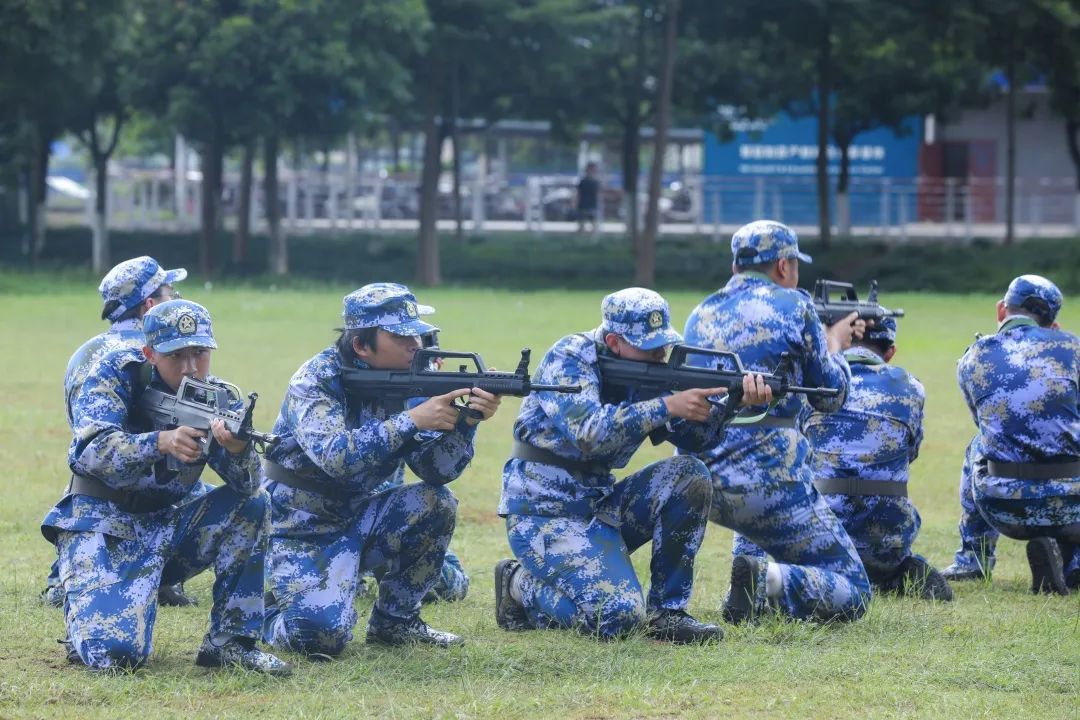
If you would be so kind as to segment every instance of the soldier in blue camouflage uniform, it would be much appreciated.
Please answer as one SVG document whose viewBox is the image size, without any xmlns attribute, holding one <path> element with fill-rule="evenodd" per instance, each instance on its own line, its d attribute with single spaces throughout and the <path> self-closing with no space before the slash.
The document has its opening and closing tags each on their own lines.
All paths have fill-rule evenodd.
<svg viewBox="0 0 1080 720">
<path fill-rule="evenodd" d="M 110 329 L 87 340 L 69 359 L 64 378 L 65 407 L 69 428 L 72 424 L 72 403 L 93 364 L 110 351 L 125 348 L 140 349 L 143 345 L 142 317 L 152 306 L 180 296 L 172 286 L 185 279 L 188 272 L 184 269 L 164 270 L 152 257 L 143 256 L 119 263 L 105 275 L 98 288 L 104 303 L 101 318 L 110 322 Z M 56 607 L 63 607 L 63 596 L 59 579 L 59 563 L 54 561 L 42 596 L 45 602 Z M 159 591 L 159 603 L 163 605 L 184 606 L 195 603 L 194 598 L 184 595 L 180 585 L 165 585 Z M 191 487 L 196 497 L 210 490 L 210 486 L 200 482 Z"/>
<path fill-rule="evenodd" d="M 266 612 L 265 637 L 277 645 L 312 655 L 333 656 L 343 652 L 358 618 L 353 604 L 362 571 L 380 577 L 378 595 L 367 628 L 367 642 L 389 644 L 424 643 L 445 647 L 463 642 L 458 636 L 429 628 L 419 617 L 421 601 L 437 582 L 456 520 L 457 499 L 445 485 L 458 477 L 473 457 L 477 418 L 458 412 L 453 401 L 468 396 L 469 406 L 486 419 L 495 414 L 500 398 L 480 390 L 462 390 L 414 402 L 404 412 L 388 412 L 381 402 L 347 398 L 342 384 L 341 367 L 407 370 L 424 334 L 437 330 L 418 316 L 425 310 L 404 285 L 375 282 L 344 297 L 344 326 L 337 342 L 302 365 L 290 381 L 274 430 L 282 439 L 268 455 L 265 469 L 271 500 L 272 535 L 267 560 L 271 600 Z M 405 464 L 422 480 L 418 483 L 402 484 Z"/>
<path fill-rule="evenodd" d="M 924 387 L 901 367 L 889 364 L 896 352 L 896 320 L 889 318 L 880 320 L 844 353 L 852 375 L 847 399 L 841 410 L 832 413 L 810 412 L 807 406 L 801 428 L 813 447 L 814 484 L 851 537 L 875 590 L 917 593 L 928 599 L 952 600 L 953 594 L 947 582 L 924 558 L 910 551 L 922 523 L 919 513 L 907 495 L 909 464 L 917 458 L 923 434 Z"/>
<path fill-rule="evenodd" d="M 1037 275 L 1024 275 L 1014 279 L 997 308 L 998 332 L 978 339 L 959 361 L 957 374 L 961 390 L 979 429 L 972 455 L 972 484 L 976 508 L 993 528 L 1007 537 L 1027 540 L 1027 555 L 1032 574 L 1032 592 L 1066 593 L 1080 585 L 1080 423 L 1080 339 L 1058 328 L 1055 320 L 1064 299 L 1055 284 Z"/>
<path fill-rule="evenodd" d="M 806 399 L 792 394 L 773 405 L 762 423 L 730 427 L 720 443 L 698 455 L 712 471 L 713 502 L 711 519 L 736 531 L 731 585 L 723 612 L 729 623 L 753 619 L 769 602 L 786 615 L 798 619 L 856 619 L 862 615 L 871 594 L 867 574 L 851 539 L 812 484 L 811 445 L 795 424 Z M 808 294 L 797 289 L 799 262 L 811 262 L 800 250 L 793 230 L 777 222 L 759 221 L 740 228 L 732 237 L 733 276 L 726 286 L 702 301 L 688 318 L 685 335 L 689 345 L 735 352 L 752 371 L 772 371 L 786 351 L 795 359 L 793 383 L 840 389 L 838 397 L 815 397 L 811 403 L 818 412 L 837 412 L 845 401 L 851 374 L 843 352 L 863 324 L 853 313 L 825 331 Z"/>
<path fill-rule="evenodd" d="M 960 491 L 961 517 L 958 527 L 961 539 L 961 546 L 956 552 L 952 563 L 941 572 L 948 580 L 975 580 L 988 578 L 996 563 L 996 547 L 999 534 L 979 512 L 975 504 L 972 473 L 978 452 L 978 437 L 976 434 L 967 446 L 961 472 Z"/>
<path fill-rule="evenodd" d="M 219 420 L 212 423 L 212 441 L 201 431 L 183 426 L 166 430 L 153 429 L 143 418 L 137 403 L 148 377 L 150 386 L 174 394 L 185 376 L 219 383 L 209 375 L 211 349 L 216 348 L 208 311 L 191 301 L 174 300 L 152 307 L 144 317 L 145 348 L 111 351 L 92 367 L 72 404 L 74 437 L 68 455 L 73 475 L 68 492 L 43 520 L 42 534 L 57 545 L 71 658 L 99 670 L 139 667 L 150 657 L 159 583 L 181 581 L 212 565 L 216 574 L 209 628 L 195 662 L 210 667 L 227 665 L 274 674 L 286 674 L 291 666 L 255 648 L 263 614 L 262 596 L 267 497 L 259 488 L 260 463 L 250 443 L 236 439 Z M 193 500 L 189 492 L 207 463 L 227 484 Z M 170 471 L 167 458 L 181 461 L 181 470 Z M 243 404 L 235 397 L 235 410 Z"/>
<path fill-rule="evenodd" d="M 581 394 L 534 393 L 525 399 L 514 427 L 515 450 L 505 466 L 499 514 L 505 516 L 510 546 L 517 560 L 501 560 L 495 567 L 497 624 L 508 630 L 569 626 L 603 638 L 617 637 L 643 625 L 649 636 L 679 643 L 702 642 L 722 638 L 719 627 L 699 622 L 686 612 L 692 589 L 694 560 L 703 538 L 710 502 L 708 470 L 693 457 L 673 457 L 653 464 L 616 482 L 611 469 L 624 467 L 647 437 L 667 439 L 677 447 L 697 450 L 714 443 L 721 432 L 720 413 L 707 401 L 718 389 L 692 390 L 649 399 L 603 388 L 597 358 L 606 355 L 642 362 L 663 362 L 668 347 L 682 339 L 670 326 L 669 306 L 659 294 L 637 287 L 610 294 L 602 301 L 602 324 L 598 329 L 561 338 L 546 354 L 533 376 L 536 383 L 581 385 Z M 652 541 L 651 586 L 646 599 L 630 559 L 631 552 Z M 771 395 L 757 374 L 744 383 L 748 402 L 767 402 Z"/>
</svg>

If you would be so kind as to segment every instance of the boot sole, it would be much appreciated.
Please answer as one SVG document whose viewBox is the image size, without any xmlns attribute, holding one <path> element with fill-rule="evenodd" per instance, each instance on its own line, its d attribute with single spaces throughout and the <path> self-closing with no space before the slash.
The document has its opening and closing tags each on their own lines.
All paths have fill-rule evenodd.
<svg viewBox="0 0 1080 720">
<path fill-rule="evenodd" d="M 291 675 L 293 671 L 291 664 L 277 669 L 265 669 L 248 667 L 240 663 L 224 663 L 219 660 L 217 656 L 208 654 L 200 651 L 197 656 L 195 662 L 196 666 L 207 668 L 235 668 L 250 672 L 258 673 L 269 676 L 284 677 Z"/>
</svg>

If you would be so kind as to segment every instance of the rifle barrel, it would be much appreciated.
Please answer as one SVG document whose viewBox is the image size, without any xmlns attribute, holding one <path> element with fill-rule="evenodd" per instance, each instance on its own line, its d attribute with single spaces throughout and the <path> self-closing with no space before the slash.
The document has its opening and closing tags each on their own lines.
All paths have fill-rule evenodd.
<svg viewBox="0 0 1080 720">
<path fill-rule="evenodd" d="M 809 387 L 790 385 L 787 389 L 788 393 L 815 395 L 827 397 L 835 397 L 839 395 L 840 391 L 836 389 L 820 387 Z"/>
<path fill-rule="evenodd" d="M 547 391 L 565 393 L 581 393 L 581 385 L 557 385 L 535 384 L 530 384 L 529 388 L 533 391 Z"/>
</svg>

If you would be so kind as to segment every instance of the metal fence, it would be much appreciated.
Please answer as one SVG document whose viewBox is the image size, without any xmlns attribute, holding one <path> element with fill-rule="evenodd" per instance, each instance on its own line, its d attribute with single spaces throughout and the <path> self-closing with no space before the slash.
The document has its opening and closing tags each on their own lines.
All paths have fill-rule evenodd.
<svg viewBox="0 0 1080 720">
<path fill-rule="evenodd" d="M 998 238 L 1004 235 L 1006 192 L 1003 178 L 853 178 L 846 202 L 839 202 L 832 182 L 830 202 L 832 225 L 842 234 L 908 239 L 917 238 Z M 688 176 L 666 180 L 660 204 L 663 233 L 723 235 L 751 219 L 767 217 L 788 223 L 810 236 L 817 232 L 818 200 L 813 176 L 731 177 Z M 410 231 L 416 229 L 419 213 L 418 178 L 360 175 L 351 180 L 314 171 L 281 173 L 280 198 L 284 226 L 292 233 L 337 232 L 351 230 Z M 466 181 L 461 187 L 461 213 L 465 229 L 476 234 L 487 231 L 576 232 L 582 228 L 575 215 L 577 177 L 569 175 L 521 175 L 498 181 Z M 170 171 L 125 171 L 110 179 L 109 226 L 120 229 L 188 230 L 197 226 L 201 214 L 201 178 L 196 172 L 179 179 Z M 1080 233 L 1080 200 L 1074 180 L 1057 178 L 1015 181 L 1014 220 L 1018 236 L 1066 236 Z M 630 205 L 617 175 L 602 177 L 597 222 L 585 229 L 599 234 L 624 232 Z M 442 227 L 454 224 L 455 212 L 451 182 L 444 177 L 439 186 L 437 216 Z M 89 197 L 75 198 L 54 191 L 50 197 L 51 209 L 90 213 L 93 207 L 92 183 Z M 235 223 L 239 205 L 238 177 L 226 177 L 222 201 L 226 225 Z M 250 225 L 257 232 L 265 226 L 265 204 L 261 183 L 254 184 Z M 642 217 L 646 203 L 642 177 L 637 206 Z"/>
</svg>

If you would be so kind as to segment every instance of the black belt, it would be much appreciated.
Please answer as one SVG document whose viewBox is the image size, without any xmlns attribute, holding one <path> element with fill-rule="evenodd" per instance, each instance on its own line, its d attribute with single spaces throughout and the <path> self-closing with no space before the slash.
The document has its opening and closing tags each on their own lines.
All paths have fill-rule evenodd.
<svg viewBox="0 0 1080 720">
<path fill-rule="evenodd" d="M 353 498 L 353 494 L 334 488 L 328 487 L 324 484 L 311 479 L 302 477 L 290 470 L 276 463 L 269 461 L 264 458 L 262 462 L 264 473 L 268 479 L 275 481 L 295 489 L 313 493 L 336 501 L 347 502 Z"/>
<path fill-rule="evenodd" d="M 987 461 L 988 473 L 993 476 L 1014 479 L 1043 479 L 1071 478 L 1080 476 L 1080 460 L 1074 460 L 1065 462 L 1047 463 L 1014 463 Z"/>
<path fill-rule="evenodd" d="M 907 482 L 866 480 L 859 478 L 823 478 L 812 481 L 814 485 L 821 494 L 838 494 L 860 496 L 881 496 L 908 497 Z"/>
<path fill-rule="evenodd" d="M 127 513 L 138 514 L 157 512 L 173 505 L 173 500 L 164 501 L 158 497 L 141 497 L 142 492 L 134 490 L 122 490 L 110 487 L 99 479 L 89 476 L 73 474 L 68 489 L 68 494 L 77 494 L 96 498 L 112 502 Z"/>
<path fill-rule="evenodd" d="M 513 445 L 511 457 L 517 459 L 550 465 L 573 472 L 597 475 L 610 475 L 610 468 L 603 463 L 573 460 L 559 456 L 549 451 L 515 439 Z"/>
</svg>

